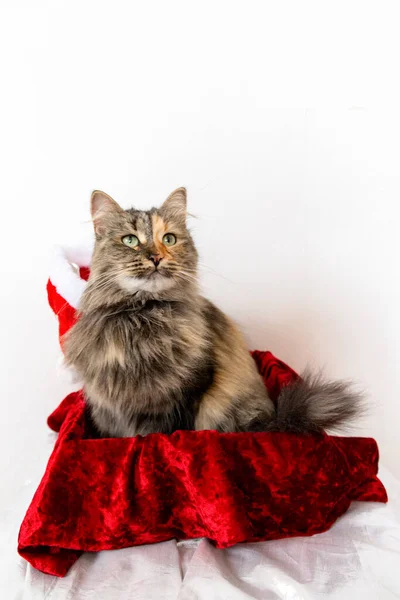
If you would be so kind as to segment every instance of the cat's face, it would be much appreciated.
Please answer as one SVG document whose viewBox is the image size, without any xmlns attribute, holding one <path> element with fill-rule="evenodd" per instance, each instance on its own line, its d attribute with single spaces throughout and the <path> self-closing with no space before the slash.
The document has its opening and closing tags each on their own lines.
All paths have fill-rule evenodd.
<svg viewBox="0 0 400 600">
<path fill-rule="evenodd" d="M 186 282 L 194 282 L 196 277 L 197 253 L 192 239 L 186 225 L 186 190 L 180 187 L 170 195 L 160 208 L 143 211 L 134 209 L 124 210 L 111 198 L 103 192 L 98 191 L 92 192 L 91 209 L 96 235 L 96 243 L 92 267 L 92 272 L 100 286 L 104 280 L 104 293 L 110 281 L 116 284 L 123 290 L 134 293 L 140 291 L 155 293 L 164 291 Z"/>
</svg>

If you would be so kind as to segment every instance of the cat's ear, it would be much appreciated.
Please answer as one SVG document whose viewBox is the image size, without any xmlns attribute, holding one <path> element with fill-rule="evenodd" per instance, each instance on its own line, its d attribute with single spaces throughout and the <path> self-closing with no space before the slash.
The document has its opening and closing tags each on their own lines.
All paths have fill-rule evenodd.
<svg viewBox="0 0 400 600">
<path fill-rule="evenodd" d="M 186 188 L 180 187 L 171 193 L 162 205 L 161 209 L 168 216 L 184 222 L 186 221 L 187 212 L 186 208 L 187 202 L 187 195 Z"/>
<path fill-rule="evenodd" d="M 112 199 L 109 195 L 99 190 L 94 190 L 91 196 L 90 209 L 95 231 L 97 234 L 101 235 L 104 231 L 105 220 L 108 215 L 112 213 L 122 213 L 123 210 L 116 201 Z"/>
</svg>

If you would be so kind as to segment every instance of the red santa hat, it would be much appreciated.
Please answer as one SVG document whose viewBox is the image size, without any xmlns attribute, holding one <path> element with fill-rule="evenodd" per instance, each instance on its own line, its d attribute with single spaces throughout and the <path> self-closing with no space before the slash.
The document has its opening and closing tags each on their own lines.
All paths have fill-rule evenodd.
<svg viewBox="0 0 400 600">
<path fill-rule="evenodd" d="M 58 246 L 54 249 L 50 265 L 50 276 L 47 285 L 48 301 L 59 322 L 59 333 L 60 343 L 63 336 L 76 321 L 76 310 L 83 292 L 87 284 L 87 280 L 89 276 L 89 270 L 93 248 L 93 243 L 89 243 L 76 246 Z"/>
</svg>

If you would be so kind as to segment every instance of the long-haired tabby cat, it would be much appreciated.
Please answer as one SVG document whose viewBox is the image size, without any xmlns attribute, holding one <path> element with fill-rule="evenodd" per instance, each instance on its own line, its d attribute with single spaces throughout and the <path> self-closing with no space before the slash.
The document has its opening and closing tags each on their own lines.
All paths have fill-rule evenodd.
<svg viewBox="0 0 400 600">
<path fill-rule="evenodd" d="M 157 432 L 170 433 L 178 429 L 215 429 L 223 432 L 275 430 L 301 432 L 319 431 L 338 426 L 358 413 L 359 399 L 343 382 L 325 382 L 319 377 L 303 376 L 301 380 L 282 391 L 275 410 L 240 332 L 228 317 L 200 294 L 197 278 L 197 251 L 186 225 L 186 190 L 180 187 L 170 195 L 160 208 L 143 211 L 134 209 L 124 210 L 108 195 L 100 191 L 92 192 L 91 209 L 96 239 L 89 280 L 79 308 L 80 318 L 66 337 L 64 346 L 67 363 L 77 371 L 84 383 L 84 392 L 94 422 L 101 435 L 122 437 Z"/>
</svg>

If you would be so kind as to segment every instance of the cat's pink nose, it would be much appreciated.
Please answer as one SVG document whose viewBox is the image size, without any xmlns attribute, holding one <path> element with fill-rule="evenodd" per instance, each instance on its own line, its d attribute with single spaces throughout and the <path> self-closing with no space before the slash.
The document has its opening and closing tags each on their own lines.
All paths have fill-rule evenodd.
<svg viewBox="0 0 400 600">
<path fill-rule="evenodd" d="M 149 256 L 149 260 L 151 260 L 155 266 L 156 267 L 158 266 L 162 259 L 161 255 L 159 254 L 150 254 Z"/>
</svg>

